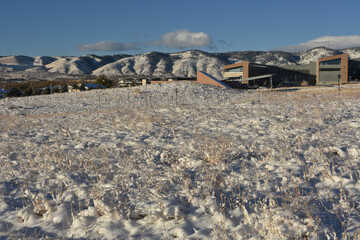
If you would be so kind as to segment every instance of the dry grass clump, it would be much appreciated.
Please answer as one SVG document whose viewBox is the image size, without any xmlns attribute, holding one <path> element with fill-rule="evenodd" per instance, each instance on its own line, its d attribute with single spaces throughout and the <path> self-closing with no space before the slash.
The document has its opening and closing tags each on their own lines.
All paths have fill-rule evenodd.
<svg viewBox="0 0 360 240">
<path fill-rule="evenodd" d="M 231 149 L 232 145 L 231 140 L 226 138 L 227 137 L 221 137 L 219 138 L 212 138 L 198 139 L 199 143 L 197 147 L 200 155 L 200 158 L 207 163 L 214 165 L 221 163 L 229 164 L 230 159 L 229 158 L 229 149 Z"/>
</svg>

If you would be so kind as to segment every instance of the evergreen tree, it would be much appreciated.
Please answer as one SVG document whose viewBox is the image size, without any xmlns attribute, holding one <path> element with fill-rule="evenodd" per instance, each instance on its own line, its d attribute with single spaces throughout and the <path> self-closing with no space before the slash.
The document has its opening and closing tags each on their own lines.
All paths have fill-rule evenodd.
<svg viewBox="0 0 360 240">
<path fill-rule="evenodd" d="M 9 97 L 20 97 L 22 94 L 20 89 L 15 87 L 14 87 L 10 89 L 8 93 L 6 93 L 6 96 Z"/>
</svg>

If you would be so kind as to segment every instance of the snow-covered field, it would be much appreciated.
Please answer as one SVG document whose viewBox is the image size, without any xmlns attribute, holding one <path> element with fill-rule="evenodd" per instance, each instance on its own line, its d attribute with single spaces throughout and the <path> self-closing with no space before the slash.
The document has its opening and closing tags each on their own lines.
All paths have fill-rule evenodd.
<svg viewBox="0 0 360 240">
<path fill-rule="evenodd" d="M 14 238 L 37 239 L 41 238 L 58 239 L 285 239 L 312 239 L 359 238 L 360 232 L 360 87 L 356 86 L 338 91 L 334 88 L 313 88 L 270 91 L 243 91 L 229 90 L 193 83 L 173 83 L 123 89 L 114 89 L 0 100 L 0 239 Z"/>
</svg>

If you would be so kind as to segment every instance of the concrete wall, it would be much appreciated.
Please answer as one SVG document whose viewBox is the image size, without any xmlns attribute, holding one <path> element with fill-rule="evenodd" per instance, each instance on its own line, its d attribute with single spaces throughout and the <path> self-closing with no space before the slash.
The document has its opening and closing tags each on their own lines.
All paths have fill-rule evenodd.
<svg viewBox="0 0 360 240">
<path fill-rule="evenodd" d="M 271 74 L 271 66 L 256 64 L 249 63 L 249 68 L 248 77 L 254 77 L 262 75 Z"/>
<path fill-rule="evenodd" d="M 292 65 L 282 66 L 282 68 L 293 71 L 296 71 L 306 73 L 311 75 L 316 76 L 317 73 L 316 62 L 310 62 L 312 63 L 301 65 Z"/>
<path fill-rule="evenodd" d="M 286 82 L 291 82 L 295 85 L 301 86 L 301 85 L 305 86 L 306 85 L 316 85 L 316 62 L 310 62 L 312 63 L 301 65 L 290 65 L 278 67 L 279 69 L 277 73 L 277 78 L 281 83 L 281 81 Z"/>
</svg>

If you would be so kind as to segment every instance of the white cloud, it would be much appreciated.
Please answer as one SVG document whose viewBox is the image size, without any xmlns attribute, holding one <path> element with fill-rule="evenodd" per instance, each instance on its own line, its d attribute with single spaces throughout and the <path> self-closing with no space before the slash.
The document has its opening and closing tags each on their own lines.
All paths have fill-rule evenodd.
<svg viewBox="0 0 360 240">
<path fill-rule="evenodd" d="M 175 32 L 170 32 L 163 35 L 160 40 L 155 41 L 153 44 L 159 46 L 165 46 L 171 48 L 179 48 L 200 47 L 209 46 L 213 43 L 211 36 L 203 32 L 191 32 L 188 30 L 182 29 L 184 30 L 179 30 Z"/>
<path fill-rule="evenodd" d="M 136 44 L 134 43 L 125 43 L 110 41 L 103 41 L 92 44 L 82 44 L 77 46 L 77 49 L 81 51 L 119 51 L 134 50 L 138 49 Z"/>
<path fill-rule="evenodd" d="M 293 45 L 279 48 L 275 49 L 278 50 L 290 52 L 298 52 L 305 51 L 309 49 L 322 46 L 331 48 L 332 49 L 342 49 L 354 47 L 359 47 L 360 45 L 360 35 L 351 35 L 349 36 L 324 36 L 311 40 L 307 42 L 296 45 Z"/>
</svg>

